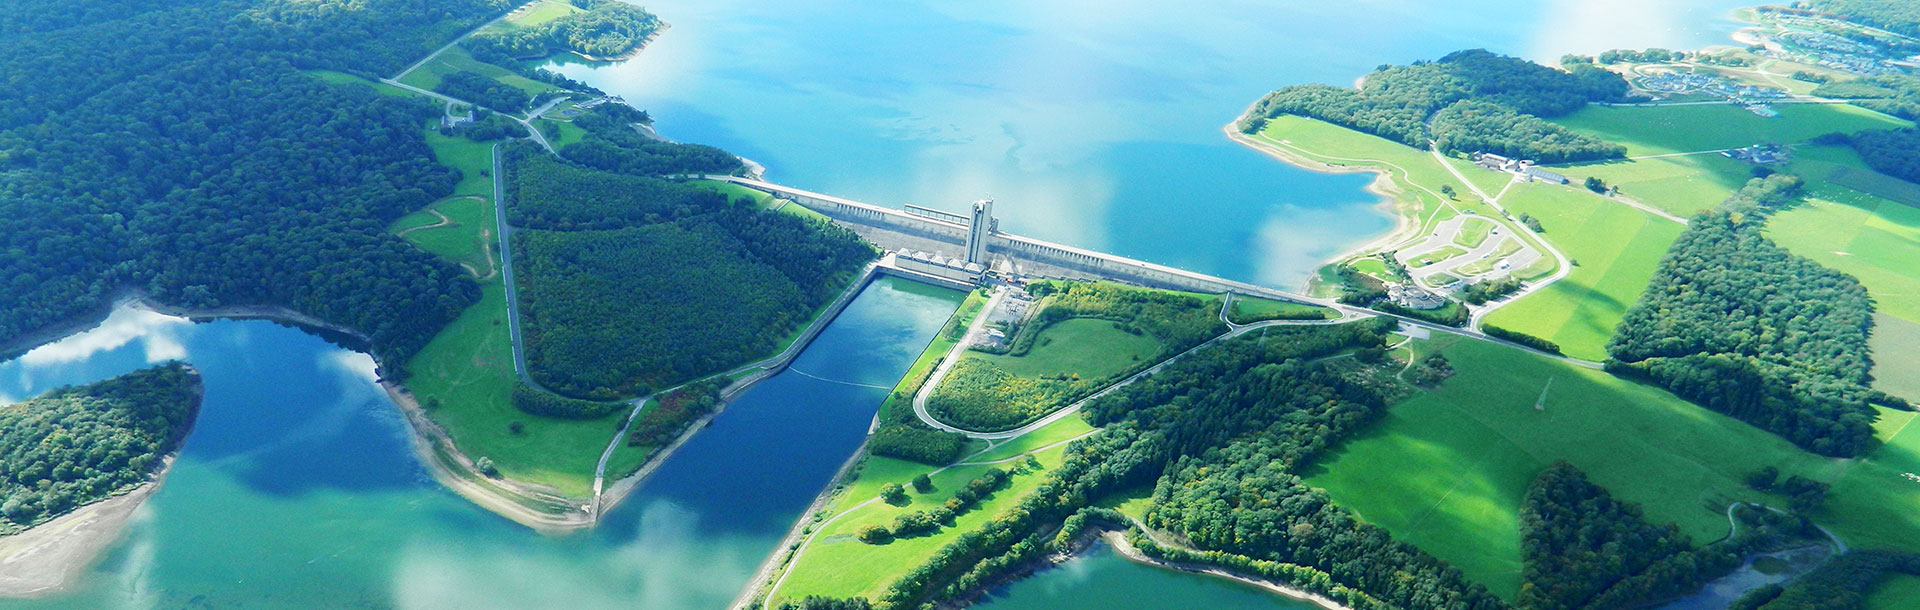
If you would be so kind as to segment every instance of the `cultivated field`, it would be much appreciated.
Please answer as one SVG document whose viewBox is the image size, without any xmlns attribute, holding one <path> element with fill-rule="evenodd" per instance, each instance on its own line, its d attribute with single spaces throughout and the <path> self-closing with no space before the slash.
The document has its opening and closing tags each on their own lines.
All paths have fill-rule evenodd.
<svg viewBox="0 0 1920 610">
<path fill-rule="evenodd" d="M 1781 116 L 1766 119 L 1733 105 L 1714 104 L 1694 106 L 1614 107 L 1591 106 L 1553 121 L 1568 128 L 1627 146 L 1629 157 L 1735 148 L 1766 142 L 1794 144 L 1828 133 L 1904 127 L 1911 123 L 1849 104 L 1781 104 L 1774 107 Z"/>
</svg>

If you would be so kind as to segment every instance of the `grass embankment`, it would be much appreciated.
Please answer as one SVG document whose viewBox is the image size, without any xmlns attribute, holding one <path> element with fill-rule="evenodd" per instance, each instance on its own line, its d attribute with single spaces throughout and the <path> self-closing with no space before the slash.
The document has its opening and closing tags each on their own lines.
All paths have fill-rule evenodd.
<svg viewBox="0 0 1920 610">
<path fill-rule="evenodd" d="M 1813 516 L 1853 546 L 1914 549 L 1920 538 L 1920 515 L 1901 508 L 1920 504 L 1920 485 L 1902 484 L 1897 473 L 1920 468 L 1920 427 L 1908 426 L 1895 437 L 1899 421 L 1882 422 L 1882 436 L 1894 441 L 1860 461 L 1831 460 L 1809 454 L 1764 431 L 1685 402 L 1663 391 L 1494 344 L 1447 337 L 1414 344 L 1419 355 L 1441 350 L 1458 372 L 1438 389 L 1422 393 L 1392 408 L 1386 419 L 1369 432 L 1347 443 L 1309 477 L 1310 484 L 1327 488 L 1335 500 L 1403 539 L 1453 563 L 1503 596 L 1511 597 L 1520 586 L 1519 506 L 1530 481 L 1554 460 L 1568 460 L 1621 499 L 1642 504 L 1650 521 L 1676 523 L 1699 544 L 1727 534 L 1726 505 L 1734 500 L 1763 501 L 1784 507 L 1786 501 L 1744 488 L 1742 476 L 1766 466 L 1835 483 L 1825 509 Z"/>
<path fill-rule="evenodd" d="M 891 583 L 926 560 L 960 535 L 979 527 L 1016 505 L 1020 498 L 1032 492 L 1045 479 L 1045 472 L 1059 465 L 1066 445 L 1048 447 L 1094 430 L 1078 417 L 1070 417 L 1010 441 L 967 462 L 930 475 L 934 488 L 925 494 L 914 491 L 910 483 L 915 476 L 932 473 L 936 467 L 884 457 L 867 457 L 859 473 L 827 512 L 834 515 L 853 509 L 817 532 L 803 554 L 796 556 L 788 566 L 786 579 L 765 606 L 776 607 L 784 600 L 797 600 L 813 594 L 841 598 L 861 596 L 877 600 Z M 969 481 L 993 467 L 1012 472 L 1025 461 L 1017 457 L 1031 452 L 1042 467 L 1014 475 L 1008 487 L 999 491 L 934 534 L 875 545 L 859 541 L 855 534 L 869 525 L 889 526 L 897 516 L 938 506 Z M 907 488 L 911 502 L 900 507 L 878 501 L 860 505 L 878 496 L 881 487 L 892 482 Z M 1012 459 L 1003 463 L 983 464 Z"/>
<path fill-rule="evenodd" d="M 1669 246 L 1685 228 L 1681 225 L 1620 203 L 1572 189 L 1541 184 L 1516 185 L 1502 201 L 1515 214 L 1525 213 L 1540 220 L 1547 236 L 1575 265 L 1564 279 L 1492 313 L 1485 323 L 1555 341 L 1568 356 L 1596 361 L 1605 358 L 1604 346 L 1629 306 L 1639 298 Z"/>
<path fill-rule="evenodd" d="M 444 136 L 428 129 L 427 138 L 439 162 L 462 172 L 453 196 L 431 205 L 452 220 L 452 224 L 407 232 L 404 238 L 435 254 L 456 262 L 475 263 L 481 276 L 482 298 L 440 333 L 407 364 L 412 375 L 405 383 L 433 420 L 445 429 L 459 450 L 474 459 L 489 457 L 506 478 L 548 486 L 574 497 L 588 496 L 599 455 L 616 430 L 614 422 L 626 412 L 598 420 L 562 420 L 529 415 L 513 407 L 510 396 L 515 377 L 508 326 L 504 286 L 498 273 L 487 274 L 499 264 L 493 214 L 491 144 Z M 645 452 L 621 446 L 609 467 L 612 474 L 624 472 L 610 466 L 637 467 Z M 395 232 L 436 223 L 438 218 L 424 211 L 401 218 L 391 229 Z M 515 421 L 524 427 L 518 435 L 509 429 Z"/>
<path fill-rule="evenodd" d="M 1250 297 L 1235 295 L 1227 316 L 1234 324 L 1244 324 L 1273 319 L 1306 319 L 1310 316 L 1316 316 L 1320 319 L 1330 319 L 1339 317 L 1339 313 L 1333 309 L 1312 305 L 1254 297 Z"/>
<path fill-rule="evenodd" d="M 1469 250 L 1476 248 L 1483 244 L 1498 225 L 1482 216 L 1463 220 L 1460 228 L 1454 239 L 1454 243 Z"/>
<path fill-rule="evenodd" d="M 1408 261 L 1407 266 L 1413 268 L 1420 268 L 1432 265 L 1460 255 L 1466 254 L 1468 250 L 1455 246 L 1444 246 L 1438 249 L 1430 251 L 1412 260 Z"/>
</svg>

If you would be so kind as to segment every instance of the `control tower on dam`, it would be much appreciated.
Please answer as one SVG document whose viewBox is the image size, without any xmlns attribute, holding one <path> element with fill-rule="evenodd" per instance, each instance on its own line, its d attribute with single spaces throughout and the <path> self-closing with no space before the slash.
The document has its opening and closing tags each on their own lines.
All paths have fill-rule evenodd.
<svg viewBox="0 0 1920 610">
<path fill-rule="evenodd" d="M 1229 293 L 1324 305 L 1331 301 L 1118 256 L 999 231 L 992 198 L 974 202 L 966 215 L 910 205 L 900 210 L 742 177 L 710 175 L 701 178 L 723 181 L 770 193 L 823 215 L 885 249 L 919 252 L 975 263 L 1003 273 L 1069 279 L 1110 280 L 1151 287 L 1211 293 Z"/>
</svg>

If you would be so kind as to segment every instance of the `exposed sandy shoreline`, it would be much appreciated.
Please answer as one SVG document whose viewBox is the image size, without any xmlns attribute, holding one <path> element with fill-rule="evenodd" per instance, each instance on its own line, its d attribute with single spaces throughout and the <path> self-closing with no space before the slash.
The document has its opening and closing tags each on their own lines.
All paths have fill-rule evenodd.
<svg viewBox="0 0 1920 610">
<path fill-rule="evenodd" d="M 1109 530 L 1101 535 L 1122 557 L 1134 562 L 1161 568 L 1201 574 L 1235 581 L 1255 586 L 1291 599 L 1311 603 L 1327 610 L 1352 610 L 1336 601 L 1318 594 L 1285 585 L 1272 580 L 1242 575 L 1219 567 L 1171 562 L 1147 556 L 1131 545 L 1122 531 Z"/>
<path fill-rule="evenodd" d="M 1417 205 L 1404 205 L 1400 196 L 1405 193 L 1389 171 L 1379 167 L 1336 165 L 1308 157 L 1258 140 L 1241 133 L 1235 127 L 1235 121 L 1222 126 L 1222 131 L 1229 139 L 1293 166 L 1310 171 L 1329 174 L 1366 173 L 1376 174 L 1364 191 L 1381 198 L 1374 207 L 1379 213 L 1394 220 L 1394 226 L 1361 242 L 1353 248 L 1322 261 L 1322 266 L 1339 262 L 1359 254 L 1384 248 L 1418 235 L 1421 228 L 1416 216 L 1419 209 Z"/>
<path fill-rule="evenodd" d="M 0 598 L 36 598 L 62 591 L 106 549 L 121 540 L 129 523 L 147 498 L 158 489 L 175 458 L 169 455 L 151 480 L 125 493 L 90 504 L 14 535 L 0 537 Z"/>
</svg>

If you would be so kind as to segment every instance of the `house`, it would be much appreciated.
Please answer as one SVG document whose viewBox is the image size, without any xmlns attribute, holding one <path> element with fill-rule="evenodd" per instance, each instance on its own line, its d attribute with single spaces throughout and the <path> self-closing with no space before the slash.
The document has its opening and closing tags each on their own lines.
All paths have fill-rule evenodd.
<svg viewBox="0 0 1920 610">
<path fill-rule="evenodd" d="M 1563 175 L 1540 168 L 1536 166 L 1528 166 L 1522 173 L 1531 180 L 1537 180 L 1551 183 L 1565 185 L 1571 181 Z"/>
</svg>

